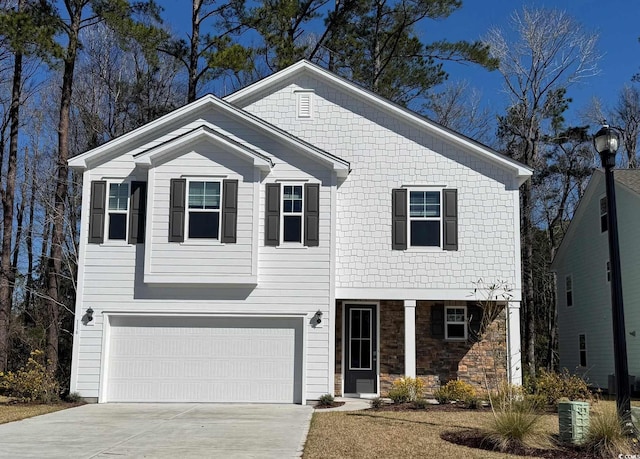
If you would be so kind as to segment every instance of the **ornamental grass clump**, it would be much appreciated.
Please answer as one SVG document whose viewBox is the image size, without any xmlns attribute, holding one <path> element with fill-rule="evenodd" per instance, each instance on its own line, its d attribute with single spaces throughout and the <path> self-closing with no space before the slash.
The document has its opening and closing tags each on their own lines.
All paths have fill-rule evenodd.
<svg viewBox="0 0 640 459">
<path fill-rule="evenodd" d="M 59 385 L 56 379 L 53 371 L 47 370 L 44 364 L 44 352 L 39 350 L 33 351 L 26 365 L 15 372 L 0 373 L 0 387 L 8 396 L 13 397 L 22 402 L 31 402 L 50 403 L 59 401 Z"/>
<path fill-rule="evenodd" d="M 511 448 L 516 447 L 524 447 L 541 445 L 544 436 L 541 432 L 540 425 L 541 416 L 532 409 L 522 404 L 518 404 L 505 409 L 494 412 L 494 416 L 488 425 L 487 431 L 485 435 L 485 440 L 489 441 L 495 448 L 501 451 L 507 451 Z"/>
<path fill-rule="evenodd" d="M 625 435 L 624 428 L 617 412 L 615 405 L 611 404 L 599 404 L 594 409 L 590 418 L 590 422 L 586 437 L 582 446 L 593 455 L 604 458 L 617 457 L 633 453 L 640 453 L 640 451 L 633 451 L 633 441 Z"/>
</svg>

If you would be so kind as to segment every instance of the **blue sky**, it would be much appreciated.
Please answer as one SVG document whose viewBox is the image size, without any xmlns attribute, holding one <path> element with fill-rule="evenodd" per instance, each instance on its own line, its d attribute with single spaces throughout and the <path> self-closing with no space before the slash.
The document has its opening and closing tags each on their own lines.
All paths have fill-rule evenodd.
<svg viewBox="0 0 640 459">
<path fill-rule="evenodd" d="M 420 30 L 425 42 L 443 39 L 454 40 L 476 40 L 493 27 L 506 28 L 508 24 L 510 15 L 523 6 L 553 8 L 565 10 L 587 29 L 597 32 L 600 37 L 598 47 L 603 57 L 600 63 L 601 73 L 570 89 L 568 95 L 574 100 L 567 118 L 573 120 L 578 112 L 595 96 L 599 97 L 605 105 L 613 105 L 622 86 L 630 81 L 633 74 L 640 71 L 640 22 L 640 3 L 636 0 L 611 0 L 607 2 L 592 0 L 546 0 L 530 1 L 508 0 L 465 0 L 461 9 L 445 20 L 427 22 L 422 25 Z M 472 86 L 481 90 L 484 103 L 495 111 L 502 111 L 506 105 L 506 98 L 502 90 L 501 76 L 497 71 L 488 72 L 475 66 L 451 63 L 446 68 L 450 75 L 450 80 L 467 79 Z M 185 33 L 189 24 L 191 10 L 190 3 L 183 0 L 160 0 L 159 2 L 165 9 L 163 16 L 175 30 Z"/>
</svg>

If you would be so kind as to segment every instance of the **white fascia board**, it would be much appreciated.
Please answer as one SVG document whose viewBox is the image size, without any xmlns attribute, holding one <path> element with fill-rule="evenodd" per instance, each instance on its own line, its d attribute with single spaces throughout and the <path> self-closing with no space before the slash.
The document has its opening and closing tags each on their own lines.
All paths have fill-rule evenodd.
<svg viewBox="0 0 640 459">
<path fill-rule="evenodd" d="M 414 112 L 389 101 L 371 92 L 308 61 L 301 61 L 283 70 L 261 80 L 224 98 L 225 101 L 236 104 L 253 94 L 258 93 L 287 78 L 298 71 L 306 71 L 340 88 L 345 89 L 361 99 L 379 106 L 387 112 L 420 128 L 425 129 L 432 134 L 456 144 L 464 149 L 514 172 L 518 178 L 519 185 L 523 184 L 534 173 L 532 169 L 468 138 L 426 119 Z"/>
<path fill-rule="evenodd" d="M 101 146 L 70 159 L 68 163 L 71 168 L 88 169 L 88 162 L 95 162 L 101 157 L 118 148 L 126 148 L 128 143 L 134 138 L 140 136 L 149 136 L 151 141 L 153 131 L 194 111 L 203 109 L 207 106 L 219 109 L 241 121 L 258 129 L 280 142 L 290 146 L 325 164 L 333 165 L 334 170 L 342 177 L 346 177 L 350 171 L 350 166 L 349 162 L 328 153 L 291 135 L 271 124 L 235 106 L 212 95 L 209 94 L 141 127 L 108 142 Z"/>
<path fill-rule="evenodd" d="M 150 134 L 155 130 L 166 124 L 179 118 L 186 114 L 206 105 L 210 103 L 215 96 L 209 94 L 197 100 L 181 107 L 157 119 L 107 142 L 100 146 L 72 158 L 68 160 L 68 165 L 72 168 L 78 168 L 82 169 L 87 168 L 87 160 L 95 159 L 107 153 L 111 150 L 126 146 L 131 139 L 140 136 L 144 136 Z"/>
<path fill-rule="evenodd" d="M 337 300 L 364 300 L 374 298 L 377 300 L 403 300 L 407 299 L 423 301 L 470 301 L 474 299 L 472 289 L 445 289 L 423 288 L 399 288 L 337 287 L 335 296 Z M 509 301 L 521 301 L 522 295 L 521 289 L 515 288 L 509 291 L 510 297 Z"/>
<path fill-rule="evenodd" d="M 203 123 L 202 125 L 188 132 L 166 142 L 135 155 L 134 162 L 139 165 L 146 166 L 151 166 L 160 162 L 167 156 L 175 153 L 177 149 L 204 140 L 210 141 L 241 158 L 250 162 L 255 166 L 265 171 L 269 171 L 273 165 L 271 159 L 255 150 L 238 142 L 215 130 L 214 126 L 209 125 L 209 123 Z"/>
</svg>

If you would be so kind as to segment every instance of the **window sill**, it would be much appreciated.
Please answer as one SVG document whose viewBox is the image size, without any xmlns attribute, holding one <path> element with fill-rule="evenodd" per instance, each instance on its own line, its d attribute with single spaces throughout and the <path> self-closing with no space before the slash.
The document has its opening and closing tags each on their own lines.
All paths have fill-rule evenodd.
<svg viewBox="0 0 640 459">
<path fill-rule="evenodd" d="M 441 247 L 437 247 L 417 246 L 411 246 L 404 250 L 405 252 L 422 253 L 420 252 L 427 253 L 435 253 L 446 252 Z"/>
<path fill-rule="evenodd" d="M 278 249 L 308 249 L 309 247 L 301 243 L 293 243 L 288 242 L 284 243 L 279 244 L 281 245 L 275 246 Z"/>
<path fill-rule="evenodd" d="M 216 239 L 210 239 L 212 240 L 206 239 L 194 239 L 190 240 L 187 240 L 180 243 L 178 243 L 182 246 L 221 246 L 225 245 L 225 244 Z"/>
<path fill-rule="evenodd" d="M 100 244 L 98 244 L 102 247 L 135 247 L 135 244 L 131 244 L 125 241 L 108 241 Z"/>
</svg>

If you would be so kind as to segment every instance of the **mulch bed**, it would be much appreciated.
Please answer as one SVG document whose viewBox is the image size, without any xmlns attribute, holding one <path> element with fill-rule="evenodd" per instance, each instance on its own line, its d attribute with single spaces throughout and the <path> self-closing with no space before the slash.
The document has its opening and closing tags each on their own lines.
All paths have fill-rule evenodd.
<svg viewBox="0 0 640 459">
<path fill-rule="evenodd" d="M 583 449 L 559 446 L 552 449 L 545 449 L 526 447 L 516 444 L 512 444 L 507 450 L 502 452 L 514 455 L 537 457 L 551 459 L 556 459 L 560 458 L 567 459 L 598 459 L 599 456 L 590 454 Z M 441 438 L 446 441 L 456 444 L 473 448 L 492 451 L 496 451 L 493 444 L 485 439 L 483 434 L 480 430 L 474 429 L 469 429 L 460 431 L 448 431 L 441 434 Z"/>
<path fill-rule="evenodd" d="M 328 405 L 320 405 L 318 404 L 313 407 L 316 409 L 326 409 L 339 407 L 345 404 L 345 402 L 341 401 L 335 401 Z"/>
<path fill-rule="evenodd" d="M 411 403 L 405 403 L 397 404 L 391 403 L 393 404 L 386 404 L 379 408 L 373 409 L 376 411 L 391 411 L 395 412 L 412 411 L 448 412 L 470 411 L 471 412 L 482 412 L 490 410 L 490 406 L 472 410 L 461 405 L 453 403 L 441 404 L 430 404 L 423 408 L 421 407 L 417 407 Z"/>
</svg>

